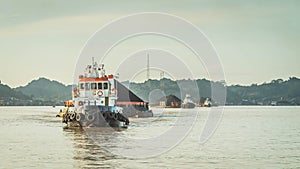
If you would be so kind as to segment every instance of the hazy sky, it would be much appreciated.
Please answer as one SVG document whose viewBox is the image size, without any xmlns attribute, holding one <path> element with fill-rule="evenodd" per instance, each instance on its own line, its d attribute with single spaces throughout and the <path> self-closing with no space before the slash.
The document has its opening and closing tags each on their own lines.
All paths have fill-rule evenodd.
<svg viewBox="0 0 300 169">
<path fill-rule="evenodd" d="M 286 79 L 291 76 L 300 77 L 300 47 L 300 0 L 289 0 L 283 1 L 269 0 L 223 0 L 217 1 L 211 0 L 203 1 L 199 0 L 191 1 L 168 0 L 136 1 L 79 1 L 73 0 L 67 1 L 53 0 L 35 1 L 31 0 L 21 1 L 16 0 L 4 1 L 0 0 L 0 69 L 1 73 L 0 80 L 4 83 L 14 87 L 21 85 L 25 85 L 30 81 L 42 76 L 68 84 L 72 83 L 75 66 L 79 53 L 88 39 L 101 27 L 114 19 L 127 15 L 139 12 L 160 12 L 169 13 L 183 18 L 196 25 L 209 39 L 216 49 L 223 67 L 227 84 L 243 84 L 260 83 L 278 78 Z M 153 43 L 168 47 L 168 52 L 177 45 L 163 38 L 151 37 L 144 37 L 131 40 L 121 45 L 116 55 L 123 54 L 126 48 L 128 53 L 133 53 L 132 49 L 139 50 L 142 48 L 133 48 L 145 41 L 143 48 L 153 48 Z M 199 73 L 196 78 L 210 78 L 206 73 Z M 180 50 L 176 47 L 179 53 L 183 53 L 184 49 Z M 108 72 L 115 71 L 108 67 Z M 158 76 L 158 71 L 152 73 Z"/>
</svg>

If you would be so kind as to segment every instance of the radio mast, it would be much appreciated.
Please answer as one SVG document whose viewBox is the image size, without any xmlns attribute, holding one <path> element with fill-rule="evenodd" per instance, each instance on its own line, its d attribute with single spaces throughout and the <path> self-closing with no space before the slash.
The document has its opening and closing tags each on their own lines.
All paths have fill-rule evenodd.
<svg viewBox="0 0 300 169">
<path fill-rule="evenodd" d="M 160 88 L 163 92 L 164 90 L 164 81 L 163 83 L 164 77 L 164 71 L 161 71 L 160 74 Z"/>
<path fill-rule="evenodd" d="M 150 66 L 149 55 L 147 52 L 147 80 L 151 79 L 150 78 Z"/>
</svg>

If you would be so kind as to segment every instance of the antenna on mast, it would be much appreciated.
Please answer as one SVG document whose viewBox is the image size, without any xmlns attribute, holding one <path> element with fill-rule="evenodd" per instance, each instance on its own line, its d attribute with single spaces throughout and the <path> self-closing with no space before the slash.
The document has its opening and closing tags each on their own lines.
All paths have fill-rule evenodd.
<svg viewBox="0 0 300 169">
<path fill-rule="evenodd" d="M 163 92 L 164 89 L 164 80 L 163 82 L 164 78 L 164 71 L 161 71 L 160 74 L 160 87 Z"/>
<path fill-rule="evenodd" d="M 150 64 L 149 57 L 149 53 L 147 53 L 147 80 L 151 79 L 150 78 Z"/>
</svg>

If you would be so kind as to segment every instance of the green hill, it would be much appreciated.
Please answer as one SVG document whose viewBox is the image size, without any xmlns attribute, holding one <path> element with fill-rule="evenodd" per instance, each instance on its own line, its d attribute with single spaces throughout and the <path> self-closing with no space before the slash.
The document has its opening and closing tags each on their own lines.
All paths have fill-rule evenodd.
<svg viewBox="0 0 300 169">
<path fill-rule="evenodd" d="M 6 85 L 0 84 L 0 106 L 15 105 L 25 105 L 24 102 L 30 102 L 31 98 L 29 96 L 25 95 L 21 92 L 20 91 L 16 91 L 12 89 L 8 86 Z"/>
<path fill-rule="evenodd" d="M 21 92 L 20 91 L 16 91 L 12 89 L 8 86 L 6 85 L 0 84 L 0 99 L 30 99 L 30 97 L 26 95 L 25 95 Z"/>
<path fill-rule="evenodd" d="M 254 84 L 250 86 L 242 86 L 238 85 L 232 86 L 227 87 L 227 103 L 236 105 L 240 105 L 247 104 L 245 105 L 254 104 L 260 104 L 267 105 L 271 104 L 272 101 L 285 101 L 289 102 L 289 104 L 293 105 L 298 104 L 296 105 L 300 105 L 300 79 L 299 79 L 295 77 L 292 77 L 285 81 L 281 79 L 273 80 L 269 83 L 264 83 L 260 85 Z"/>
<path fill-rule="evenodd" d="M 274 80 L 269 83 L 265 83 L 260 85 L 254 84 L 250 86 L 241 86 L 239 85 L 227 86 L 227 95 L 226 104 L 231 105 L 270 105 L 272 101 L 280 102 L 281 101 L 291 105 L 300 105 L 300 78 L 292 77 L 285 81 L 281 79 Z M 149 93 L 156 89 L 160 89 L 167 95 L 173 94 L 179 98 L 183 98 L 180 95 L 190 94 L 193 97 L 197 98 L 197 95 L 201 98 L 211 97 L 211 84 L 214 83 L 218 85 L 224 85 L 220 82 L 212 82 L 208 80 L 204 79 L 192 80 L 180 80 L 174 81 L 169 79 L 155 80 L 149 80 L 143 83 L 130 83 L 126 82 L 126 86 L 129 86 L 130 90 L 131 90 L 143 99 L 148 100 Z"/>
<path fill-rule="evenodd" d="M 273 80 L 269 83 L 257 84 L 253 84 L 250 86 L 245 86 L 237 85 L 227 86 L 227 96 L 226 105 L 270 105 L 272 101 L 275 101 L 291 105 L 300 105 L 300 78 L 292 77 L 285 81 L 281 79 Z M 62 84 L 62 83 L 44 78 L 40 78 L 32 81 L 25 86 L 19 87 L 13 89 L 6 85 L 0 84 L 0 105 L 62 105 L 63 101 L 71 99 L 71 94 L 72 86 Z M 180 94 L 191 94 L 195 99 L 198 94 L 200 96 L 200 100 L 195 101 L 203 101 L 203 98 L 211 97 L 211 85 L 212 83 L 224 86 L 224 84 L 220 82 L 212 82 L 205 79 L 189 80 L 182 80 L 172 81 L 174 80 L 164 78 L 160 80 L 155 80 L 151 79 L 142 83 L 136 83 L 127 81 L 122 83 L 126 86 L 142 99 L 148 102 L 150 93 L 158 89 L 164 92 L 165 95 L 173 95 L 183 99 Z"/>
<path fill-rule="evenodd" d="M 18 91 L 23 93 L 36 99 L 47 101 L 47 100 L 56 101 L 63 101 L 71 99 L 71 94 L 72 86 L 70 85 L 67 86 L 59 82 L 52 80 L 52 81 L 48 79 L 44 78 L 40 78 L 32 81 L 25 86 L 15 88 L 15 91 Z"/>
</svg>

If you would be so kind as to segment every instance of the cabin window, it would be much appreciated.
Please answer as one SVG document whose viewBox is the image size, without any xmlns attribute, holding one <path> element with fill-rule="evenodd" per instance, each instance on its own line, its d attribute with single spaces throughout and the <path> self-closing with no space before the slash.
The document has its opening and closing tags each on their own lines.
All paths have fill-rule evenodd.
<svg viewBox="0 0 300 169">
<path fill-rule="evenodd" d="M 80 83 L 80 89 L 84 90 L 84 83 Z"/>
<path fill-rule="evenodd" d="M 98 89 L 102 89 L 102 83 L 98 83 Z"/>
<path fill-rule="evenodd" d="M 95 83 L 91 83 L 91 88 L 92 90 L 97 89 L 97 84 Z"/>
<path fill-rule="evenodd" d="M 85 88 L 86 90 L 90 90 L 90 83 L 85 83 Z"/>
<path fill-rule="evenodd" d="M 108 89 L 108 83 L 106 81 L 104 84 L 103 82 L 103 87 L 104 89 Z"/>
</svg>

